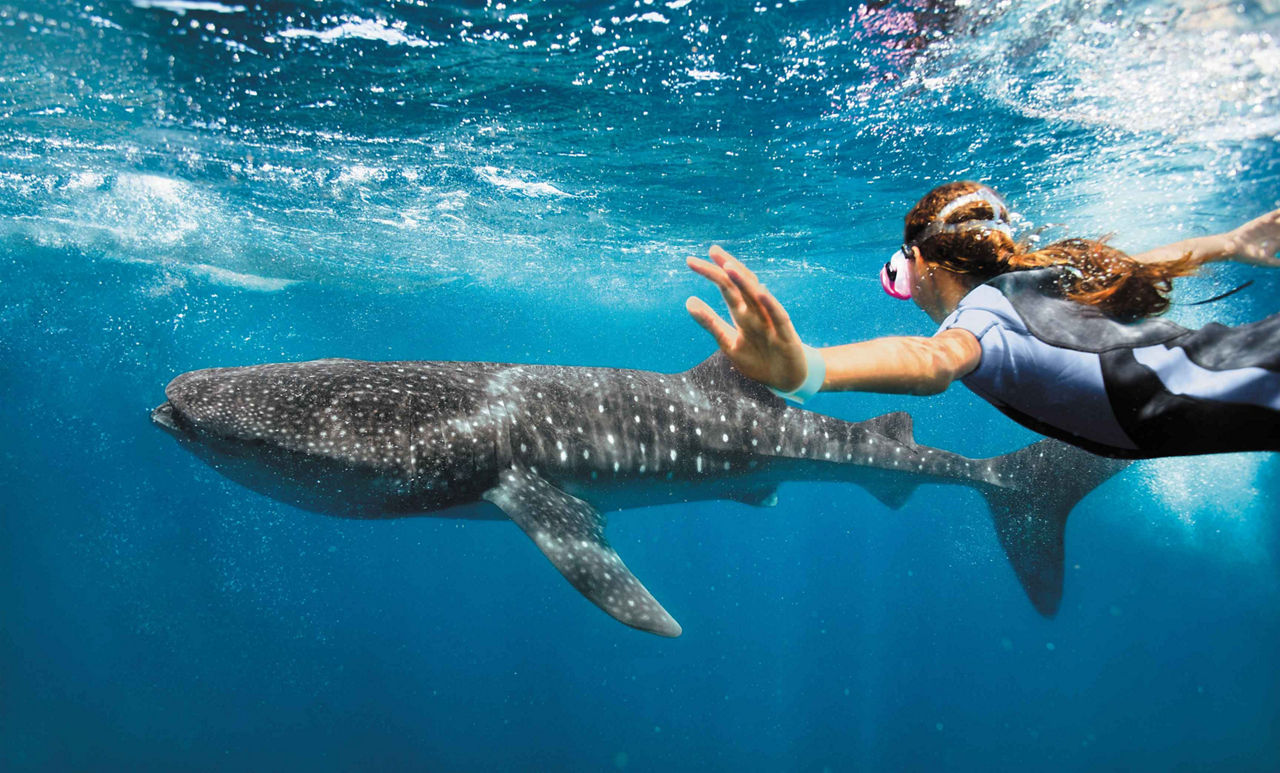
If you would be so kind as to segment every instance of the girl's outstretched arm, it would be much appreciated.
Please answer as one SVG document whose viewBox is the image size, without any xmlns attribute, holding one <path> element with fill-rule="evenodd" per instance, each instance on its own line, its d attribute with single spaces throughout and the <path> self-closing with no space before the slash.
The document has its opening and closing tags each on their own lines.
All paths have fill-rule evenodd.
<svg viewBox="0 0 1280 773">
<path fill-rule="evenodd" d="M 1179 259 L 1189 255 L 1199 264 L 1229 260 L 1248 264 L 1269 267 L 1280 267 L 1280 258 L 1275 257 L 1280 249 L 1280 208 L 1261 216 L 1233 230 L 1218 234 L 1184 240 L 1132 256 L 1135 261 L 1151 263 L 1166 262 Z"/>
<path fill-rule="evenodd" d="M 776 389 L 790 391 L 805 381 L 807 373 L 803 346 L 784 308 L 747 267 L 716 245 L 710 249 L 710 261 L 692 258 L 687 261 L 691 269 L 715 283 L 725 300 L 734 324 L 725 323 L 703 300 L 692 296 L 685 304 L 691 316 L 710 333 L 738 369 L 746 375 Z M 978 340 L 968 331 L 953 328 L 932 337 L 889 337 L 822 349 L 820 353 L 827 367 L 822 391 L 870 391 L 909 394 L 934 394 L 942 391 L 954 380 L 976 368 L 982 355 Z"/>
<path fill-rule="evenodd" d="M 821 349 L 827 368 L 823 391 L 865 391 L 901 394 L 927 395 L 941 393 L 954 381 L 975 369 L 981 361 L 981 347 L 977 338 L 968 330 L 953 328 L 941 332 L 932 337 L 893 336 Z"/>
</svg>

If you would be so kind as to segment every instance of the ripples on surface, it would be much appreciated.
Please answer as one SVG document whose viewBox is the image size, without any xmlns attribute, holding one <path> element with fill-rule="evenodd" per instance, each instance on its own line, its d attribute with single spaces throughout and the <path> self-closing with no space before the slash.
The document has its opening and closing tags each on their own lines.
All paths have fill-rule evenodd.
<svg viewBox="0 0 1280 773">
<path fill-rule="evenodd" d="M 264 290 L 292 280 L 416 283 L 460 280 L 505 288 L 556 286 L 569 277 L 621 278 L 639 295 L 683 272 L 682 256 L 721 239 L 783 274 L 798 263 L 856 275 L 869 273 L 898 234 L 903 209 L 930 185 L 959 175 L 985 178 L 1006 189 L 1028 213 L 1092 233 L 1116 231 L 1133 246 L 1226 224 L 1274 203 L 1280 123 L 1280 26 L 1266 6 L 1202 8 L 1199 3 L 1003 2 L 833 4 L 801 2 L 731 4 L 728 11 L 699 2 L 565 3 L 255 3 L 137 0 L 131 4 L 53 3 L 0 6 L 1 216 L 8 237 L 119 259 L 191 266 Z"/>
</svg>

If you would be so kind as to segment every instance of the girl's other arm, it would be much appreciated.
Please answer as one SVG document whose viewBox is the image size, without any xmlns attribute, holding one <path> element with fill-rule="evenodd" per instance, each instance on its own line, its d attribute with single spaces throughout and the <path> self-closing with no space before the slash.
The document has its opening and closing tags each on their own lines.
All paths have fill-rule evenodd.
<svg viewBox="0 0 1280 773">
<path fill-rule="evenodd" d="M 1280 208 L 1261 216 L 1235 229 L 1224 233 L 1185 240 L 1131 256 L 1136 262 L 1155 263 L 1173 261 L 1189 255 L 1199 264 L 1233 259 L 1242 263 L 1270 267 L 1280 267 L 1280 260 L 1275 256 L 1280 248 Z"/>
</svg>

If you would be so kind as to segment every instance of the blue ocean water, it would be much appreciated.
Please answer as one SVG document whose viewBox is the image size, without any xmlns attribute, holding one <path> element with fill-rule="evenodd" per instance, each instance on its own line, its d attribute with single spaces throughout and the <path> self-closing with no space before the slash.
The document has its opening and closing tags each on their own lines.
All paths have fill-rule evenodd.
<svg viewBox="0 0 1280 773">
<path fill-rule="evenodd" d="M 851 485 L 787 483 L 774 509 L 718 501 L 614 513 L 609 540 L 686 631 L 670 641 L 623 628 L 578 596 L 512 524 L 423 518 L 361 523 L 307 514 L 240 488 L 184 453 L 147 419 L 170 377 L 192 368 L 326 357 L 485 360 L 685 370 L 712 350 L 682 308 L 689 293 L 713 299 L 682 262 L 718 241 L 756 266 L 812 344 L 931 330 L 923 313 L 880 294 L 874 274 L 899 237 L 903 212 L 930 186 L 959 176 L 983 179 L 1003 190 L 1031 224 L 1137 249 L 1230 227 L 1280 204 L 1280 12 L 1273 2 L 796 2 L 249 2 L 245 0 L 0 1 L 0 373 L 5 409 L 0 412 L 0 767 L 9 770 L 1207 770 L 1280 770 L 1280 468 L 1273 454 L 1141 462 L 1095 491 L 1071 515 L 1065 600 L 1055 620 L 1041 619 L 1024 598 L 974 491 L 927 485 L 897 512 Z M 937 398 L 825 395 L 813 407 L 850 420 L 909 409 L 920 441 L 976 457 L 1012 450 L 1035 438 L 959 387 Z M 1178 299 L 1191 302 L 1256 279 L 1232 300 L 1173 310 L 1186 323 L 1247 321 L 1275 311 L 1280 275 L 1223 265 L 1181 285 Z"/>
</svg>

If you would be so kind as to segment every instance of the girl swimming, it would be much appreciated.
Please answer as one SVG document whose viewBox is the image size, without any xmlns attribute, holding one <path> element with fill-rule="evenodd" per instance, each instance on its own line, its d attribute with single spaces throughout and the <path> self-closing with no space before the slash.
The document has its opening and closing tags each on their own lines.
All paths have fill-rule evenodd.
<svg viewBox="0 0 1280 773">
<path fill-rule="evenodd" d="M 881 271 L 881 286 L 891 297 L 912 300 L 941 325 L 933 337 L 888 337 L 817 350 L 802 343 L 784 308 L 747 267 L 716 245 L 708 261 L 690 257 L 687 265 L 719 287 L 735 324 L 728 324 L 696 296 L 685 303 L 692 317 L 710 333 L 739 370 L 798 403 L 823 389 L 935 395 L 957 380 L 1022 425 L 1102 455 L 1129 458 L 1280 449 L 1280 312 L 1252 324 L 1230 327 L 1213 323 L 1194 331 L 1157 317 L 1168 309 L 1173 278 L 1193 273 L 1204 263 L 1227 260 L 1280 268 L 1280 209 L 1226 233 L 1186 240 L 1131 257 L 1099 240 L 1068 239 L 1031 252 L 1013 238 L 1008 207 L 994 189 L 963 180 L 939 186 L 922 198 L 906 216 L 903 244 Z"/>
</svg>

